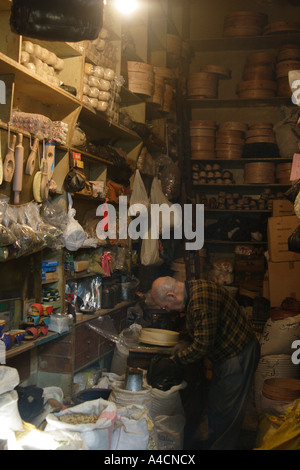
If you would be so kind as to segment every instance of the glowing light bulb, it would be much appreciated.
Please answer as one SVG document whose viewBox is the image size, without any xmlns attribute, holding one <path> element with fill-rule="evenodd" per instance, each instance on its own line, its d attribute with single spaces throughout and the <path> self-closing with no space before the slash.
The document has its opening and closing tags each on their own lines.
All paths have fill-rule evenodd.
<svg viewBox="0 0 300 470">
<path fill-rule="evenodd" d="M 117 9 L 122 13 L 126 14 L 130 14 L 131 13 L 137 8 L 138 4 L 137 0 L 115 0 L 115 4 Z"/>
</svg>

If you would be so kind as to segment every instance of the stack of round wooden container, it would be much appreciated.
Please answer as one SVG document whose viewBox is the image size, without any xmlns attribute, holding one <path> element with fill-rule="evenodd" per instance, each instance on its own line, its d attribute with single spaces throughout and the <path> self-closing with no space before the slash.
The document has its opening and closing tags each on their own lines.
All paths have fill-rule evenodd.
<svg viewBox="0 0 300 470">
<path fill-rule="evenodd" d="M 152 96 L 153 92 L 154 82 L 154 74 L 152 65 L 141 62 L 131 61 L 127 61 L 128 75 L 128 89 L 134 93 L 141 94 L 149 96 Z"/>
<path fill-rule="evenodd" d="M 202 120 L 191 120 L 190 123 L 190 135 L 191 157 L 193 159 L 215 159 L 215 144 L 216 124 L 214 121 Z"/>
<path fill-rule="evenodd" d="M 225 67 L 217 65 L 204 65 L 200 67 L 200 71 L 191 73 L 189 76 L 187 87 L 188 91 L 188 97 L 195 99 L 213 99 L 218 98 L 218 91 L 219 79 L 227 79 L 231 77 L 231 71 Z"/>
<path fill-rule="evenodd" d="M 281 184 L 291 184 L 290 177 L 291 170 L 292 166 L 292 163 L 280 163 L 282 164 L 278 164 L 276 168 L 276 178 L 278 183 Z"/>
<path fill-rule="evenodd" d="M 259 52 L 248 55 L 243 72 L 243 81 L 239 82 L 237 86 L 237 93 L 239 98 L 246 99 L 251 98 L 271 98 L 275 96 L 277 87 L 276 83 L 274 79 L 274 74 L 276 59 L 275 55 L 267 52 Z"/>
<path fill-rule="evenodd" d="M 236 159 L 241 158 L 245 141 L 244 138 L 248 125 L 243 123 L 231 121 L 225 121 L 220 124 L 218 130 L 216 134 L 216 158 L 227 159 Z"/>
<path fill-rule="evenodd" d="M 286 33 L 300 32 L 300 24 L 299 22 L 287 21 L 278 21 L 271 23 L 267 24 L 264 28 L 264 35 L 270 35 Z"/>
<path fill-rule="evenodd" d="M 189 75 L 188 81 L 187 85 L 188 97 L 194 99 L 213 99 L 218 98 L 218 76 L 215 74 L 204 72 L 194 72 Z"/>
<path fill-rule="evenodd" d="M 271 123 L 257 123 L 252 125 L 251 125 L 246 133 L 246 144 L 257 143 L 276 143 L 276 140 L 275 135 L 273 129 L 273 124 Z"/>
<path fill-rule="evenodd" d="M 281 97 L 290 97 L 292 94 L 289 84 L 288 73 L 293 70 L 300 70 L 300 46 L 293 44 L 287 44 L 282 46 L 278 49 L 276 71 L 277 89 L 277 95 Z"/>
<path fill-rule="evenodd" d="M 267 15 L 263 13 L 252 11 L 238 11 L 227 15 L 224 20 L 223 36 L 227 37 L 250 36 L 257 36 L 262 35 L 264 27 L 267 23 L 268 19 Z"/>
<path fill-rule="evenodd" d="M 268 162 L 253 162 L 245 164 L 244 170 L 244 182 L 247 184 L 253 184 L 257 183 L 268 184 L 273 184 L 275 181 L 275 167 L 274 163 Z"/>
</svg>

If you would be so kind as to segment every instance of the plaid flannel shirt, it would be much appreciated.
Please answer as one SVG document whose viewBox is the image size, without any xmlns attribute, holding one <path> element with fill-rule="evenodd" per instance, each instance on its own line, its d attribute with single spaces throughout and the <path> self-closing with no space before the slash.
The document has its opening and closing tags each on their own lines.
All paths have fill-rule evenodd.
<svg viewBox="0 0 300 470">
<path fill-rule="evenodd" d="M 206 357 L 213 362 L 218 362 L 223 361 L 238 354 L 251 340 L 254 336 L 254 333 L 246 318 L 241 310 L 239 305 L 230 295 L 226 289 L 211 282 L 203 280 L 186 281 L 187 300 L 186 303 L 186 324 L 187 332 L 191 340 L 190 345 L 175 355 L 175 360 L 182 364 L 186 364 L 191 363 L 203 357 Z"/>
</svg>

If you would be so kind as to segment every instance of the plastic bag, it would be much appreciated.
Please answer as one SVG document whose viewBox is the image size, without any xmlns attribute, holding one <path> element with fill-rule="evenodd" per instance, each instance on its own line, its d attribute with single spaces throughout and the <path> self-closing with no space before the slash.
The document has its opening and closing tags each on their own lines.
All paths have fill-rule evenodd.
<svg viewBox="0 0 300 470">
<path fill-rule="evenodd" d="M 300 194 L 299 192 L 295 199 L 294 204 L 294 211 L 298 218 L 300 219 Z"/>
<path fill-rule="evenodd" d="M 300 253 L 300 224 L 288 238 L 288 250 L 292 252 Z"/>
<path fill-rule="evenodd" d="M 147 421 L 147 413 L 144 407 L 136 405 L 129 405 L 117 409 L 117 418 L 112 438 L 111 450 L 148 450 L 149 433 Z"/>
<path fill-rule="evenodd" d="M 59 430 L 57 431 L 79 432 L 82 438 L 90 450 L 110 450 L 111 444 L 111 437 L 115 421 L 117 416 L 115 404 L 100 398 L 101 399 L 88 401 L 55 414 L 50 414 L 46 417 L 47 423 L 45 431 L 49 432 Z M 92 416 L 98 416 L 96 423 L 80 423 L 76 424 L 76 414 Z M 62 421 L 60 418 L 67 415 L 73 415 L 74 419 L 74 424 Z"/>
<path fill-rule="evenodd" d="M 11 9 L 10 24 L 13 31 L 18 34 L 42 40 L 55 41 L 60 41 L 64 42 L 69 41 L 74 42 L 86 40 L 93 40 L 97 38 L 103 24 L 103 2 L 91 0 L 70 0 L 66 3 L 59 0 L 53 0 L 50 2 L 38 2 L 35 0 L 13 0 Z"/>
<path fill-rule="evenodd" d="M 300 447 L 300 428 L 299 424 L 300 400 L 296 400 L 286 412 L 284 416 L 279 416 L 279 417 L 267 414 L 262 414 L 260 421 L 257 434 L 256 446 L 254 450 L 298 450 Z"/>
<path fill-rule="evenodd" d="M 177 228 L 181 228 L 181 219 L 182 221 L 181 212 L 181 207 L 177 205 L 173 204 L 167 199 L 162 190 L 161 183 L 156 176 L 154 177 L 152 182 L 150 196 L 150 200 L 151 204 L 156 204 L 160 205 L 165 204 L 173 209 L 170 213 L 169 223 L 167 223 L 167 229 L 176 227 Z M 159 232 L 161 233 L 164 226 L 163 219 L 159 221 Z M 163 213 L 162 216 L 163 218 Z"/>
<path fill-rule="evenodd" d="M 300 190 L 300 179 L 296 181 L 295 181 L 284 194 L 284 195 L 290 202 L 294 203 L 298 194 Z"/>
<path fill-rule="evenodd" d="M 2 394 L 12 390 L 18 385 L 20 380 L 18 371 L 14 368 L 6 366 L 0 366 L 0 394 Z"/>
<path fill-rule="evenodd" d="M 299 152 L 298 143 L 300 136 L 300 130 L 297 126 L 297 122 L 299 118 L 300 112 L 299 108 L 293 109 L 295 108 L 282 107 L 285 114 L 285 118 L 283 120 L 276 123 L 273 128 L 276 136 L 277 145 L 278 145 L 281 157 L 293 157 L 293 154 Z"/>
<path fill-rule="evenodd" d="M 130 204 L 131 206 L 135 204 L 142 204 L 146 206 L 148 208 L 149 204 L 149 200 L 146 189 L 141 176 L 139 170 L 136 170 L 133 186 L 132 188 L 132 192 L 130 200 Z"/>
<path fill-rule="evenodd" d="M 83 244 L 86 238 L 86 235 L 82 227 L 79 222 L 75 220 L 76 211 L 70 203 L 68 214 L 68 222 L 66 227 L 63 233 L 63 240 L 66 248 L 71 251 L 75 251 L 79 249 Z M 68 200 L 71 200 L 70 196 Z"/>
</svg>

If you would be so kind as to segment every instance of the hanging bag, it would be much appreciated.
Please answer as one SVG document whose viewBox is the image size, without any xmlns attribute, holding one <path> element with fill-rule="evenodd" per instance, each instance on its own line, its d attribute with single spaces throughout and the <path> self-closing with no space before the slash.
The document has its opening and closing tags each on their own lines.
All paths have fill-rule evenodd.
<svg viewBox="0 0 300 470">
<path fill-rule="evenodd" d="M 97 38 L 103 23 L 103 0 L 67 0 L 69 1 L 55 0 L 48 1 L 40 0 L 12 0 L 10 23 L 12 31 L 20 35 L 32 38 L 49 41 L 75 42 L 86 40 L 93 40 Z"/>
</svg>

